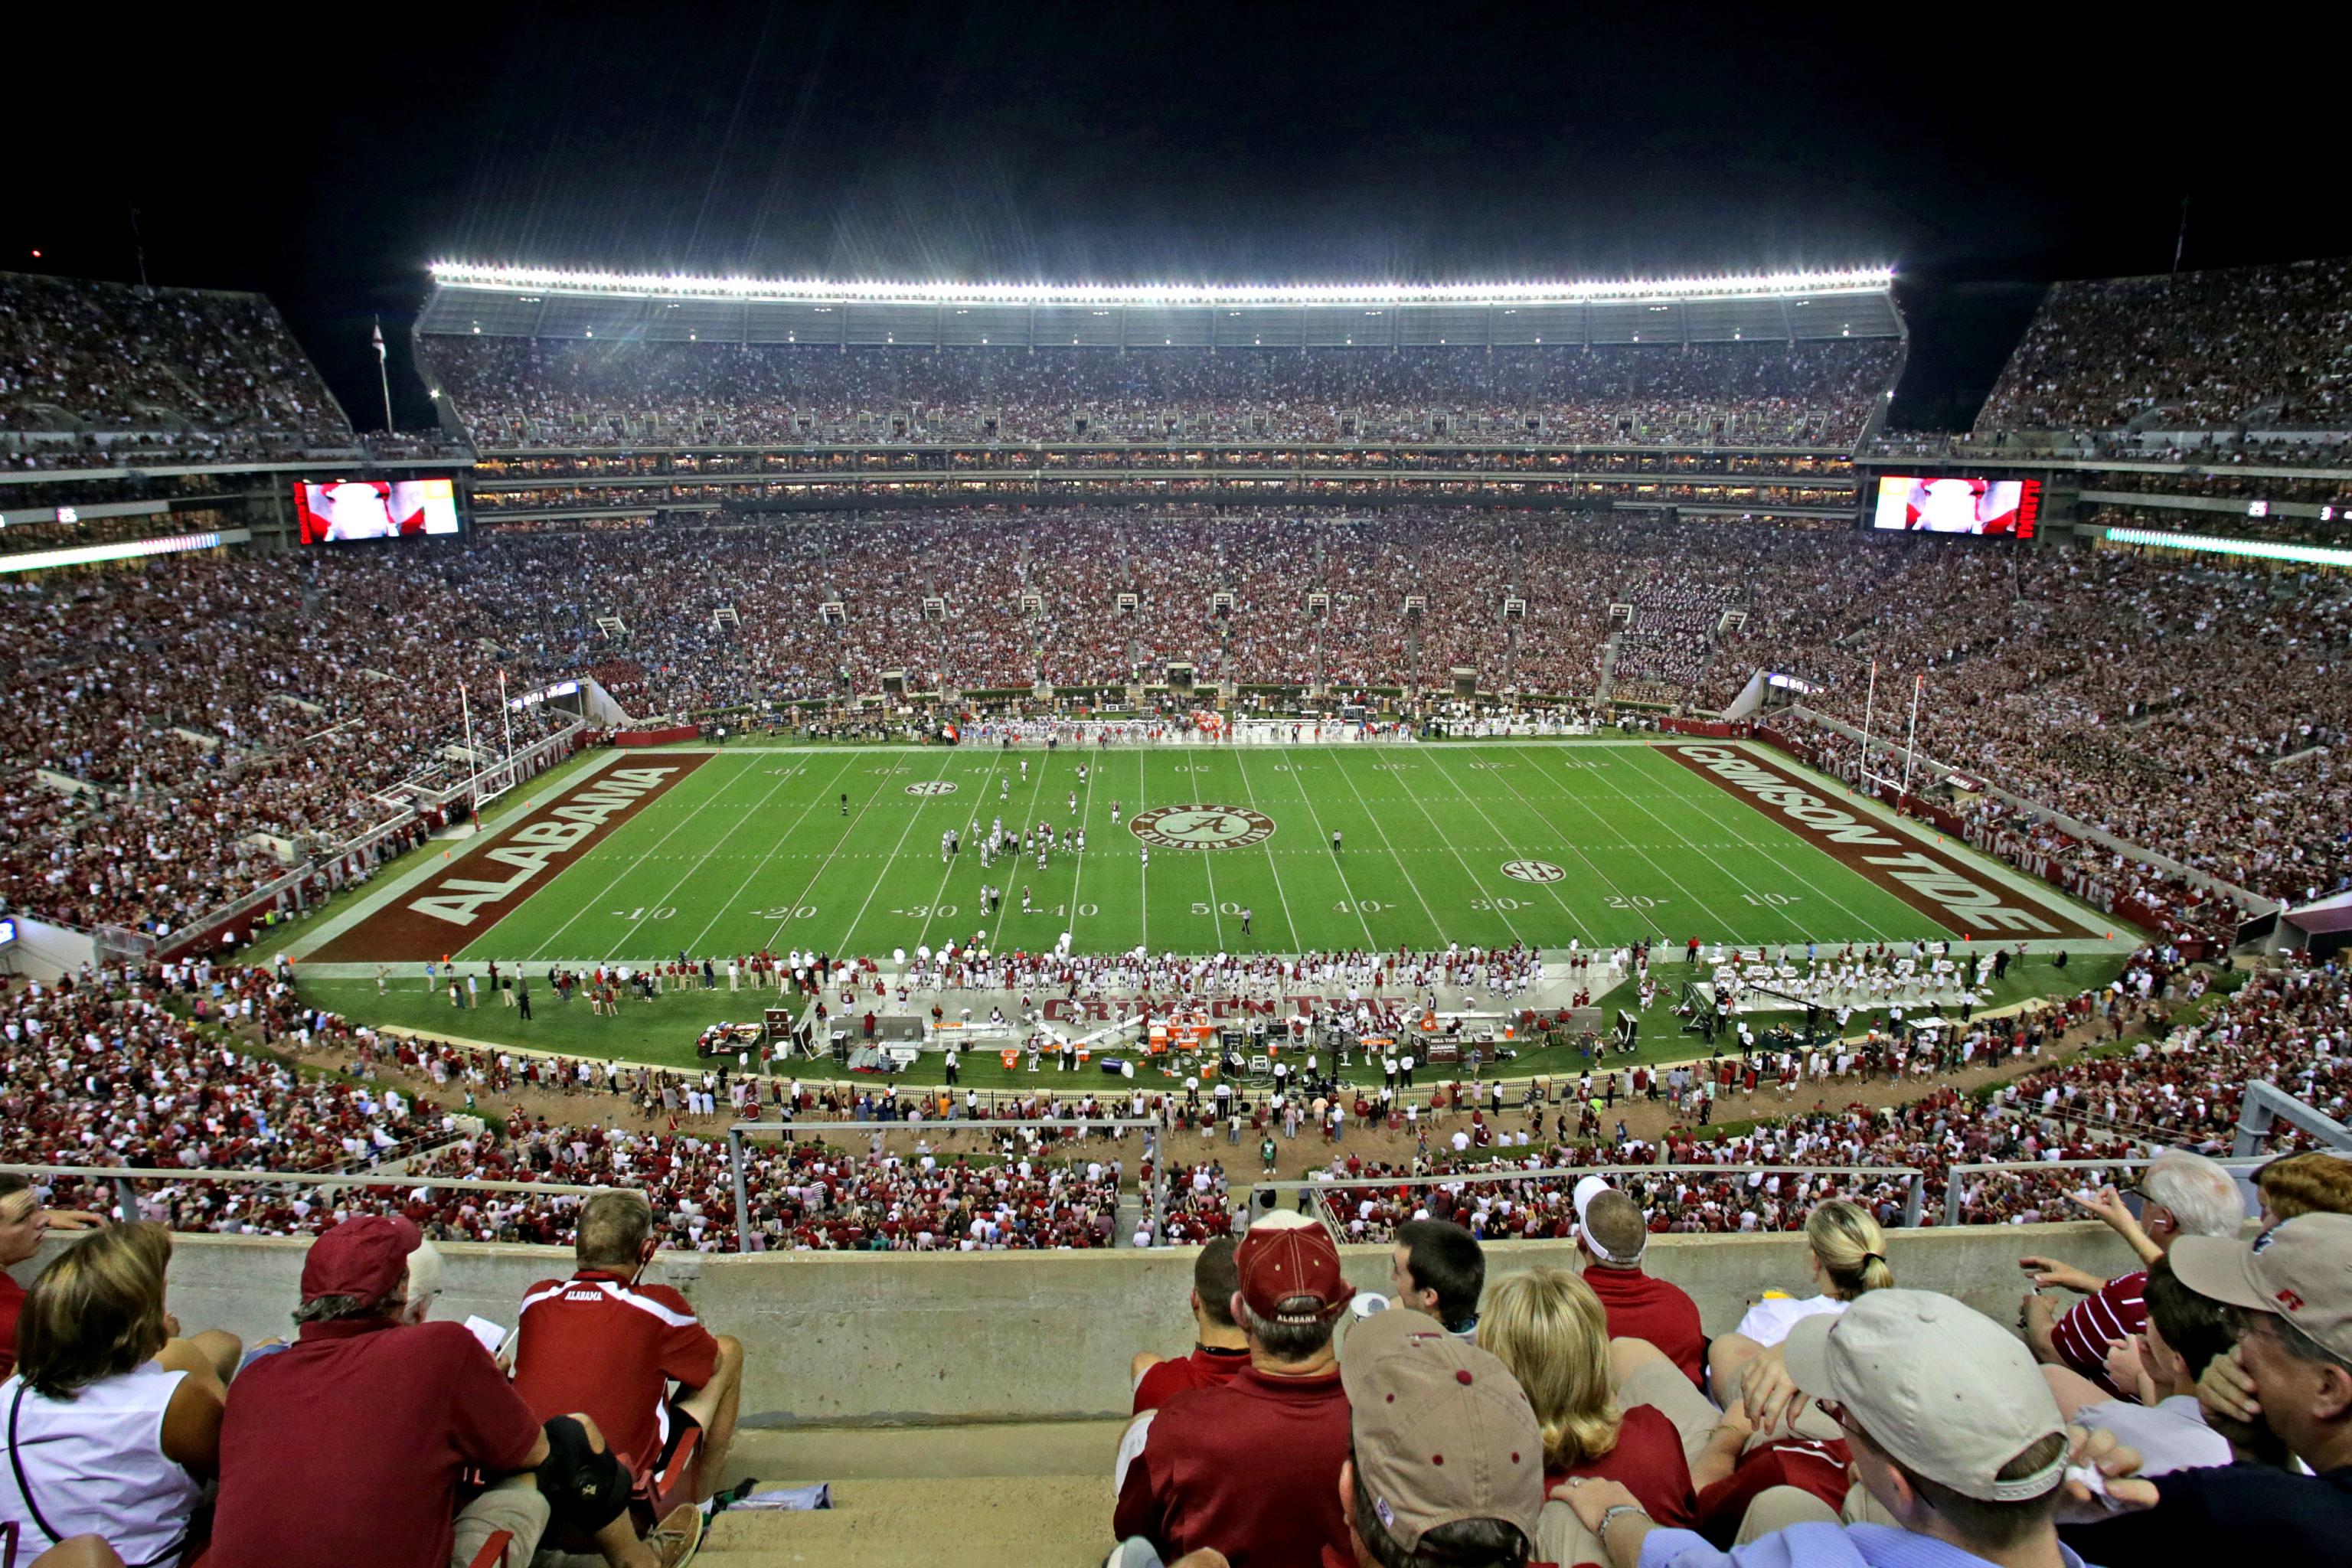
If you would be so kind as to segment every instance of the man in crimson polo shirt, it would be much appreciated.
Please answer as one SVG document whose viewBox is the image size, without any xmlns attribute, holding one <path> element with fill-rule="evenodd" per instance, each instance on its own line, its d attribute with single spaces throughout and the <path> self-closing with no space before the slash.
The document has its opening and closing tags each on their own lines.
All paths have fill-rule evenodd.
<svg viewBox="0 0 2352 1568">
<path fill-rule="evenodd" d="M 1346 1554 L 1349 1537 L 1337 1488 L 1349 1444 L 1349 1415 L 1331 1336 L 1352 1295 L 1329 1232 L 1302 1214 L 1277 1211 L 1254 1223 L 1236 1248 L 1232 1314 L 1246 1338 L 1251 1363 L 1224 1384 L 1186 1391 L 1132 1422 L 1118 1449 L 1114 1533 L 1123 1541 L 1140 1537 L 1170 1563 L 1202 1547 L 1221 1552 L 1233 1568 L 1285 1568 L 1318 1563 L 1327 1546 Z"/>
<path fill-rule="evenodd" d="M 579 1269 L 568 1279 L 539 1282 L 525 1296 L 519 1321 L 513 1375 L 515 1390 L 541 1422 L 570 1412 L 586 1412 L 637 1476 L 658 1469 L 691 1426 L 703 1430 L 703 1448 L 695 1462 L 698 1500 L 708 1497 L 726 1461 L 734 1432 L 744 1356 L 740 1341 L 709 1332 L 681 1293 L 666 1285 L 642 1283 L 639 1277 L 657 1251 L 648 1201 L 639 1193 L 614 1189 L 591 1198 L 582 1211 L 574 1246 Z M 671 1383 L 680 1384 L 681 1397 L 673 1404 Z"/>
<path fill-rule="evenodd" d="M 1707 1342 L 1695 1301 L 1677 1286 L 1647 1276 L 1641 1265 L 1649 1237 L 1646 1223 L 1635 1201 L 1596 1176 L 1580 1179 L 1573 1195 L 1578 1216 L 1578 1243 L 1587 1261 L 1582 1278 L 1603 1306 L 1612 1339 L 1643 1339 L 1656 1346 L 1696 1386 L 1704 1388 Z"/>
<path fill-rule="evenodd" d="M 465 1563 L 496 1530 L 513 1532 L 506 1563 L 528 1563 L 549 1519 L 548 1504 L 528 1477 L 551 1453 L 549 1438 L 482 1346 L 461 1324 L 402 1322 L 407 1258 L 421 1238 L 404 1217 L 365 1216 L 344 1221 L 314 1242 L 305 1260 L 298 1342 L 247 1367 L 233 1384 L 220 1435 L 220 1485 L 207 1568 L 435 1568 Z M 458 1478 L 469 1468 L 509 1478 L 458 1510 Z"/>
<path fill-rule="evenodd" d="M 1150 1352 L 1139 1352 L 1130 1366 L 1134 1385 L 1133 1416 L 1159 1407 L 1181 1392 L 1226 1383 L 1251 1363 L 1246 1337 L 1231 1317 L 1231 1300 L 1239 1287 L 1234 1259 L 1237 1241 L 1228 1235 L 1210 1239 L 1196 1256 L 1190 1301 L 1196 1326 L 1197 1342 L 1191 1356 L 1167 1361 Z"/>
</svg>

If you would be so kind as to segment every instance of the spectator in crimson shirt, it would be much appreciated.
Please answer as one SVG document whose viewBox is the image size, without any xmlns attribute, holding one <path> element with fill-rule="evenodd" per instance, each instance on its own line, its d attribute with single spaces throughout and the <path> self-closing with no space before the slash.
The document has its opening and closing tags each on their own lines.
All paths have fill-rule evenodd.
<svg viewBox="0 0 2352 1568">
<path fill-rule="evenodd" d="M 105 1223 L 100 1216 L 75 1211 L 54 1211 L 45 1208 L 27 1179 L 21 1174 L 0 1173 L 0 1380 L 14 1373 L 16 1322 L 26 1291 L 7 1271 L 36 1258 L 50 1231 L 68 1232 L 93 1228 Z"/>
<path fill-rule="evenodd" d="M 514 1389 L 542 1422 L 574 1410 L 587 1413 L 635 1478 L 661 1473 L 688 1432 L 702 1432 L 693 1500 L 708 1499 L 725 1466 L 736 1423 L 745 1356 L 738 1339 L 709 1332 L 684 1297 L 667 1285 L 642 1283 L 640 1277 L 657 1251 L 649 1202 L 638 1192 L 613 1189 L 592 1197 L 582 1210 L 575 1239 L 576 1272 L 567 1280 L 541 1281 L 527 1292 L 519 1319 L 513 1371 Z"/>
<path fill-rule="evenodd" d="M 1650 1235 L 1638 1203 L 1595 1176 L 1580 1180 L 1574 1196 L 1578 1218 L 1577 1243 L 1587 1262 L 1582 1278 L 1605 1311 L 1609 1338 L 1643 1340 L 1657 1347 L 1697 1387 L 1705 1387 L 1707 1342 L 1695 1300 L 1676 1285 L 1649 1277 L 1641 1267 Z"/>
<path fill-rule="evenodd" d="M 1349 1441 L 1349 1412 L 1331 1339 L 1352 1297 L 1329 1231 L 1302 1214 L 1280 1210 L 1254 1223 L 1236 1248 L 1232 1314 L 1247 1339 L 1251 1364 L 1223 1384 L 1186 1391 L 1132 1421 L 1118 1447 L 1113 1527 L 1124 1556 L 1140 1555 L 1139 1542 L 1166 1562 L 1199 1550 L 1221 1552 L 1233 1568 L 1290 1568 L 1317 1563 L 1326 1548 L 1345 1553 L 1349 1538 L 1337 1491 Z"/>
<path fill-rule="evenodd" d="M 577 1415 L 541 1426 L 475 1336 L 457 1323 L 408 1322 L 408 1259 L 422 1237 L 405 1218 L 365 1215 L 339 1224 L 312 1244 L 303 1268 L 298 1342 L 247 1367 L 233 1385 L 220 1436 L 220 1481 L 207 1568 L 465 1568 L 499 1532 L 509 1537 L 499 1568 L 521 1568 L 535 1552 L 551 1520 L 551 1497 L 577 1508 L 588 1457 L 604 1455 L 601 1434 Z M 604 1552 L 616 1568 L 676 1568 L 699 1541 L 676 1535 L 655 1545 L 635 1541 L 619 1481 L 604 1491 L 618 1511 L 584 1526 L 604 1539 L 625 1535 Z M 460 1508 L 460 1480 L 471 1469 L 498 1479 Z M 564 1445 L 563 1475 L 555 1474 L 557 1432 Z"/>
<path fill-rule="evenodd" d="M 1196 1343 L 1190 1356 L 1168 1361 L 1150 1352 L 1138 1352 L 1130 1366 L 1135 1395 L 1130 1415 L 1139 1415 L 1187 1390 L 1226 1383 L 1251 1363 L 1247 1338 L 1234 1321 L 1231 1303 L 1239 1287 L 1234 1259 L 1237 1242 L 1232 1236 L 1213 1237 L 1196 1254 L 1190 1303 L 1196 1327 Z"/>
<path fill-rule="evenodd" d="M 2185 1150 L 2165 1150 L 2145 1171 L 2137 1193 L 2143 1197 L 2142 1213 L 2137 1221 L 2113 1187 L 2074 1201 L 2114 1228 L 2137 1256 L 2143 1267 L 2105 1282 L 2084 1270 L 2049 1258 L 2030 1256 L 2020 1260 L 2038 1288 L 2021 1303 L 2021 1328 L 2039 1362 L 2066 1366 L 2115 1396 L 2126 1394 L 2108 1376 L 2105 1363 L 2109 1348 L 2141 1332 L 2147 1324 L 2146 1265 L 2166 1255 L 2180 1237 L 2235 1237 L 2245 1218 L 2244 1202 L 2231 1173 L 2213 1161 Z M 2053 1286 L 2086 1296 L 2062 1314 L 2053 1299 L 2037 1289 Z"/>
</svg>

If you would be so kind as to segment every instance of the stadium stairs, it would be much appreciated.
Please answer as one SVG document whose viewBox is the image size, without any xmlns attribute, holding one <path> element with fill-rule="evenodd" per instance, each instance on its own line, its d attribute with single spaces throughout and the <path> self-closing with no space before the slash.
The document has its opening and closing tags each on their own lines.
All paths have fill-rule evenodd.
<svg viewBox="0 0 2352 1568">
<path fill-rule="evenodd" d="M 1076 1568 L 1099 1562 L 1109 1544 L 1110 1477 L 1122 1422 L 1097 1421 L 918 1428 L 743 1431 L 737 1439 L 724 1484 L 756 1476 L 760 1488 L 830 1482 L 832 1509 L 807 1512 L 726 1511 L 712 1522 L 698 1561 L 739 1568 L 792 1568 L 822 1563 L 831 1568 L 895 1568 L 910 1563 L 953 1561 L 961 1568 Z"/>
</svg>

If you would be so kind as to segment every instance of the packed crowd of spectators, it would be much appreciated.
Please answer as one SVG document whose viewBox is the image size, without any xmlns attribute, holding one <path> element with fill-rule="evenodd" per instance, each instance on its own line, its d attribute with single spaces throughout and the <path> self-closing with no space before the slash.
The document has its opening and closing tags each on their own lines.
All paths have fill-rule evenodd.
<svg viewBox="0 0 2352 1568">
<path fill-rule="evenodd" d="M 353 446 L 349 423 L 273 306 L 259 295 L 84 281 L 0 273 L 0 433 L 64 430 L 79 437 L 69 444 L 31 443 L 9 455 L 10 467 L 86 467 L 175 458 L 256 455 L 280 447 Z M 134 439 L 118 445 L 115 433 L 132 433 Z"/>
<path fill-rule="evenodd" d="M 1265 350 L 858 347 L 537 340 L 435 335 L 420 346 L 482 448 L 633 442 L 969 442 L 996 439 L 1425 439 L 1465 437 L 1519 442 L 1668 441 L 1850 446 L 1886 387 L 1896 358 L 1893 342 L 1580 347 Z"/>
<path fill-rule="evenodd" d="M 1978 437 L 2006 430 L 2111 431 L 2145 417 L 2162 430 L 2224 429 L 2253 423 L 2265 429 L 2337 428 L 2352 415 L 2346 395 L 2352 390 L 2352 260 L 2336 259 L 2128 279 L 2062 282 L 2053 286 L 1974 424 Z"/>
</svg>

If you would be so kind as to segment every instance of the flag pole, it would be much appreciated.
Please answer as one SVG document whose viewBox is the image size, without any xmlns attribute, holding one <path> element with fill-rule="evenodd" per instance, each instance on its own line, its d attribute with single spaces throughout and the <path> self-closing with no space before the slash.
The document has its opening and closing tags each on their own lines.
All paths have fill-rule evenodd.
<svg viewBox="0 0 2352 1568">
<path fill-rule="evenodd" d="M 1909 795 L 1913 763 L 1916 756 L 1916 722 L 1920 698 L 1924 689 L 1924 670 L 1915 678 L 1915 688 L 1906 742 L 1903 790 L 1905 795 Z"/>
<path fill-rule="evenodd" d="M 468 793 L 469 811 L 473 817 L 475 828 L 478 834 L 480 825 L 478 798 L 478 760 L 474 749 L 470 722 L 470 710 L 466 689 L 461 681 L 460 693 L 466 747 L 469 764 Z"/>
<path fill-rule="evenodd" d="M 506 763 L 509 773 L 510 789 L 518 786 L 520 782 L 515 773 L 515 759 L 511 733 L 510 710 L 507 696 L 507 683 L 503 669 L 498 672 L 506 755 Z"/>
<path fill-rule="evenodd" d="M 1873 659 L 1870 664 L 1865 702 L 1865 717 L 1863 728 L 1860 782 L 1867 794 L 1870 783 L 1868 756 L 1874 696 L 1876 660 Z"/>
<path fill-rule="evenodd" d="M 386 435 L 392 435 L 394 430 L 388 388 L 387 349 L 378 317 L 373 331 L 373 345 L 379 361 L 380 385 L 383 395 Z"/>
</svg>

